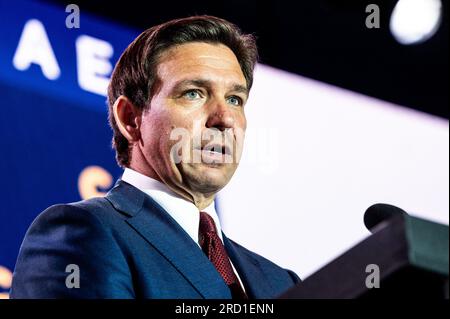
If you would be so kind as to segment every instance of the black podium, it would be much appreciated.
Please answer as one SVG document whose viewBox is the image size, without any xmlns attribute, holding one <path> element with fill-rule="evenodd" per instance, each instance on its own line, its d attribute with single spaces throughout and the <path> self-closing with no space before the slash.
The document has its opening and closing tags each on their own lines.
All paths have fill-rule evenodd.
<svg viewBox="0 0 450 319">
<path fill-rule="evenodd" d="M 410 297 L 421 298 L 448 298 L 449 248 L 449 231 L 448 226 L 403 214 L 383 222 L 372 229 L 372 235 L 364 240 L 282 295 L 281 299 L 302 298 L 371 298 L 375 297 L 400 298 Z M 378 274 L 379 281 L 375 280 Z"/>
</svg>

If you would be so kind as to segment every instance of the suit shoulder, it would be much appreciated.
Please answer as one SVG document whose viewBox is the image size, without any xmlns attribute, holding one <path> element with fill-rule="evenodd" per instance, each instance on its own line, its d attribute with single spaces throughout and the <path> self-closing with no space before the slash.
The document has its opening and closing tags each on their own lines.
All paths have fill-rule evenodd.
<svg viewBox="0 0 450 319">
<path fill-rule="evenodd" d="M 69 218 L 67 219 L 76 218 L 82 220 L 98 221 L 99 222 L 104 223 L 107 218 L 108 213 L 112 212 L 112 208 L 108 201 L 101 197 L 91 198 L 91 199 L 68 203 L 60 204 L 56 204 L 49 207 L 37 216 L 33 224 L 42 220 L 51 220 L 57 218 Z"/>
<path fill-rule="evenodd" d="M 103 228 L 103 224 L 95 212 L 95 209 L 89 209 L 89 206 L 83 205 L 79 205 L 79 203 L 56 204 L 47 208 L 36 217 L 30 226 L 25 237 L 29 236 L 29 235 L 43 232 L 47 232 L 52 229 L 61 229 L 61 227 L 68 229 L 68 227 L 85 227 L 90 224 L 90 228 Z"/>
<path fill-rule="evenodd" d="M 302 281 L 297 274 L 291 270 L 283 268 L 270 260 L 250 250 L 230 239 L 229 239 L 240 251 L 255 262 L 267 272 L 274 273 L 289 275 L 290 279 L 295 283 Z"/>
<path fill-rule="evenodd" d="M 261 264 L 267 264 L 276 268 L 282 269 L 282 268 L 273 262 L 266 258 L 248 249 L 234 241 L 230 239 L 229 239 L 233 244 L 236 248 L 238 248 L 241 253 L 243 253 L 254 260 L 255 261 Z"/>
<path fill-rule="evenodd" d="M 133 295 L 129 271 L 125 257 L 114 236 L 112 229 L 99 217 L 97 205 L 103 205 L 97 200 L 91 200 L 78 203 L 52 205 L 37 217 L 29 228 L 22 243 L 17 260 L 13 277 L 11 292 L 11 298 L 93 298 L 128 297 Z M 65 282 L 67 275 L 66 269 L 68 265 L 74 265 L 82 272 L 81 283 L 81 289 L 67 289 Z"/>
</svg>

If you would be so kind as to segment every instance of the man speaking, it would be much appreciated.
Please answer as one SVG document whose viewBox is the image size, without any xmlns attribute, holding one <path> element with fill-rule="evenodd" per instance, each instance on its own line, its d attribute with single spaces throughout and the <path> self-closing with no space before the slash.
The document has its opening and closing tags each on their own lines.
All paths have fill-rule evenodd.
<svg viewBox="0 0 450 319">
<path fill-rule="evenodd" d="M 106 196 L 74 203 L 51 206 L 38 216 L 29 229 L 22 244 L 13 277 L 10 298 L 212 298 L 221 299 L 274 298 L 300 280 L 297 275 L 244 248 L 226 237 L 222 232 L 214 204 L 215 194 L 229 182 L 237 167 L 241 155 L 246 124 L 245 106 L 253 80 L 253 70 L 258 57 L 254 36 L 242 34 L 238 28 L 225 20 L 209 16 L 195 16 L 167 22 L 144 31 L 125 50 L 114 69 L 108 91 L 109 116 L 118 163 L 124 168 L 123 176 Z"/>
</svg>

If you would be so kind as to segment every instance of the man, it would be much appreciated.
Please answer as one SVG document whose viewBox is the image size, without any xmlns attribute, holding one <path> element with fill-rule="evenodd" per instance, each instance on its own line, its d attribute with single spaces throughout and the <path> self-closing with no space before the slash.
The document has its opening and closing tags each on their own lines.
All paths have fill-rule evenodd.
<svg viewBox="0 0 450 319">
<path fill-rule="evenodd" d="M 209 16 L 197 16 L 168 22 L 145 31 L 124 51 L 114 70 L 108 92 L 109 118 L 113 131 L 113 142 L 118 162 L 125 170 L 122 177 L 105 197 L 50 207 L 35 220 L 28 231 L 21 248 L 13 278 L 11 298 L 274 298 L 300 280 L 293 272 L 284 269 L 230 240 L 222 233 L 214 204 L 214 197 L 229 181 L 238 166 L 246 124 L 244 109 L 252 83 L 254 66 L 257 59 L 257 51 L 254 39 L 251 35 L 243 35 L 236 26 L 224 20 Z"/>
</svg>

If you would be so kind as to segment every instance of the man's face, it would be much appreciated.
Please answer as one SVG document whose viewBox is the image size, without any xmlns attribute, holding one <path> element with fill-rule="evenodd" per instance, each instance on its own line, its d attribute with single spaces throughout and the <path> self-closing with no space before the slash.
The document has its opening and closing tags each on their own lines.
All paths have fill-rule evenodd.
<svg viewBox="0 0 450 319">
<path fill-rule="evenodd" d="M 193 42 L 170 48 L 161 55 L 157 69 L 157 77 L 159 81 L 156 92 L 151 101 L 149 109 L 142 114 L 140 147 L 144 158 L 163 182 L 176 189 L 181 188 L 189 193 L 196 192 L 204 194 L 215 193 L 227 184 L 236 170 L 243 142 L 243 134 L 246 128 L 246 120 L 243 106 L 247 102 L 248 92 L 245 78 L 235 55 L 229 48 L 221 44 L 211 44 L 199 42 Z"/>
</svg>

